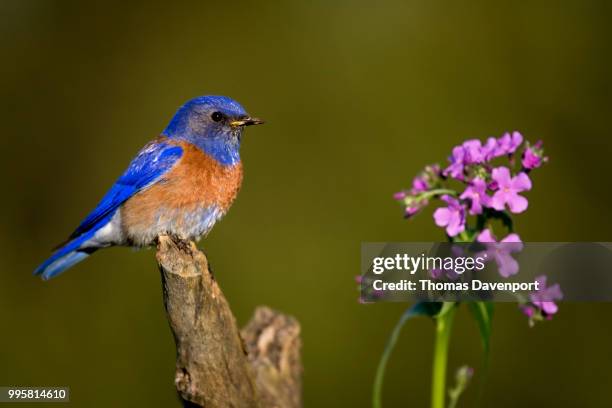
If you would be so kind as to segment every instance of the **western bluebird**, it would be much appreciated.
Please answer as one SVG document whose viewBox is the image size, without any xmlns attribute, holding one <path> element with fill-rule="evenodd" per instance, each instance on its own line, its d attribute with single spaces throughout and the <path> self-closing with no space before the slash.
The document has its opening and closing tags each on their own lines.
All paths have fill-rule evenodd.
<svg viewBox="0 0 612 408">
<path fill-rule="evenodd" d="M 264 123 L 259 119 L 251 118 L 240 104 L 229 98 L 221 96 L 204 96 L 192 99 L 179 108 L 169 124 L 159 137 L 146 145 L 131 162 L 128 168 L 110 189 L 97 206 L 81 223 L 64 244 L 47 260 L 35 270 L 35 275 L 41 275 L 46 280 L 59 274 L 101 248 L 118 245 L 141 247 L 154 244 L 158 235 L 167 234 L 188 240 L 196 240 L 207 234 L 221 217 L 228 211 L 240 188 L 243 175 L 239 152 L 242 131 L 245 126 Z"/>
</svg>

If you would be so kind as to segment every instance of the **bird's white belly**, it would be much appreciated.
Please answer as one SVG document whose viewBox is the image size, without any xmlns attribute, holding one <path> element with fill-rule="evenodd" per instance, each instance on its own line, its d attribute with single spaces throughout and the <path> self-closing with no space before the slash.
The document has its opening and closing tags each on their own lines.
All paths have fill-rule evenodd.
<svg viewBox="0 0 612 408">
<path fill-rule="evenodd" d="M 187 211 L 182 209 L 168 208 L 161 207 L 154 218 L 154 221 L 149 225 L 144 226 L 140 225 L 127 225 L 123 222 L 122 235 L 128 245 L 139 246 L 146 246 L 154 244 L 158 235 L 172 235 L 187 240 L 197 240 L 208 233 L 216 223 L 224 214 L 216 205 L 209 207 L 200 207 Z"/>
</svg>

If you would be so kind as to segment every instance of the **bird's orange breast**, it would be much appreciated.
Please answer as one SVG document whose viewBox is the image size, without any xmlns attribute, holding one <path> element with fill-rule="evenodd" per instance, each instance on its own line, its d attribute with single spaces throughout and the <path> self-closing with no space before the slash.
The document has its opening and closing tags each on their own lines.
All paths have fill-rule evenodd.
<svg viewBox="0 0 612 408">
<path fill-rule="evenodd" d="M 183 148 L 183 154 L 174 167 L 152 186 L 136 194 L 127 201 L 121 210 L 122 224 L 129 235 L 137 235 L 141 232 L 150 231 L 157 225 L 161 227 L 170 225 L 176 231 L 191 230 L 193 226 L 183 224 L 194 222 L 198 222 L 200 212 L 205 211 L 210 208 L 217 208 L 221 216 L 227 211 L 236 197 L 241 185 L 243 174 L 241 162 L 231 166 L 224 166 L 193 145 L 183 141 L 173 141 L 165 139 L 165 142 L 173 143 Z"/>
</svg>

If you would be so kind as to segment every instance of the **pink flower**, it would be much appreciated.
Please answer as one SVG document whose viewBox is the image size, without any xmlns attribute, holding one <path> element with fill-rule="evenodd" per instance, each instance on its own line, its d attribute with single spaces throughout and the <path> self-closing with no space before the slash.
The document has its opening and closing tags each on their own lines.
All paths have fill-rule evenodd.
<svg viewBox="0 0 612 408">
<path fill-rule="evenodd" d="M 486 250 L 479 255 L 484 257 L 485 253 L 489 259 L 493 259 L 496 261 L 500 275 L 506 278 L 519 272 L 519 263 L 512 257 L 511 253 L 521 251 L 523 247 L 522 242 L 518 234 L 513 233 L 508 235 L 498 243 L 495 237 L 489 229 L 485 229 L 477 236 L 476 240 L 482 243 L 486 243 Z"/>
<path fill-rule="evenodd" d="M 452 237 L 459 234 L 465 230 L 465 208 L 459 201 L 447 195 L 445 195 L 440 198 L 447 203 L 447 207 L 438 208 L 434 213 L 434 219 L 436 224 L 440 227 L 446 227 L 446 233 Z"/>
<path fill-rule="evenodd" d="M 558 311 L 558 307 L 554 301 L 557 300 L 561 300 L 563 297 L 559 284 L 556 284 L 546 287 L 546 276 L 543 275 L 536 278 L 539 288 L 537 291 L 530 294 L 530 301 L 546 315 L 544 316 L 550 316 L 554 314 Z"/>
<path fill-rule="evenodd" d="M 524 151 L 522 157 L 522 161 L 521 163 L 524 169 L 528 171 L 541 166 L 543 162 L 547 161 L 547 158 L 543 156 L 542 141 L 538 141 L 535 145 L 531 146 L 528 145 Z"/>
<path fill-rule="evenodd" d="M 535 309 L 533 306 L 529 305 L 525 305 L 520 307 L 521 310 L 526 316 L 530 318 L 530 322 L 535 315 Z"/>
<path fill-rule="evenodd" d="M 530 170 L 539 167 L 541 164 L 541 158 L 537 155 L 535 154 L 531 148 L 527 148 L 524 153 L 522 159 L 522 165 L 525 169 L 529 169 Z"/>
<path fill-rule="evenodd" d="M 504 155 L 509 155 L 514 153 L 523 141 L 523 136 L 519 132 L 515 131 L 511 133 L 506 133 L 501 137 L 497 141 L 497 148 L 495 152 L 496 157 Z"/>
<path fill-rule="evenodd" d="M 416 193 L 417 192 L 423 192 L 429 189 L 429 186 L 426 179 L 422 176 L 418 176 L 413 179 L 412 186 L 412 192 Z"/>
<path fill-rule="evenodd" d="M 428 204 L 427 200 L 418 201 L 420 202 L 405 207 L 404 218 L 409 218 L 415 215 L 419 212 Z"/>
<path fill-rule="evenodd" d="M 462 181 L 464 177 L 463 173 L 465 164 L 465 149 L 461 146 L 455 146 L 452 151 L 452 155 L 448 158 L 451 164 L 444 170 L 443 175 L 448 177 L 448 176 Z"/>
<path fill-rule="evenodd" d="M 477 139 L 472 139 L 465 141 L 462 145 L 464 152 L 464 162 L 467 164 L 478 164 L 483 162 L 485 158 L 481 141 Z"/>
<path fill-rule="evenodd" d="M 469 213 L 473 215 L 481 214 L 483 206 L 487 207 L 490 206 L 490 197 L 486 193 L 487 185 L 485 181 L 481 178 L 476 177 L 472 180 L 470 184 L 466 189 L 459 198 L 470 201 L 470 208 Z"/>
<path fill-rule="evenodd" d="M 490 203 L 493 208 L 499 211 L 504 210 L 507 204 L 511 212 L 518 213 L 525 211 L 528 205 L 528 200 L 517 193 L 530 190 L 532 186 L 529 178 L 526 174 L 522 172 L 511 178 L 510 170 L 506 167 L 499 167 L 492 170 L 492 178 L 496 185 L 497 189 L 492 198 Z"/>
<path fill-rule="evenodd" d="M 393 197 L 396 200 L 402 200 L 407 196 L 406 192 L 402 191 L 401 191 L 394 194 Z"/>
<path fill-rule="evenodd" d="M 439 180 L 441 173 L 439 166 L 436 164 L 426 166 L 417 176 L 413 178 L 412 185 L 411 194 L 415 194 L 419 193 L 424 192 L 432 188 Z"/>
<path fill-rule="evenodd" d="M 496 155 L 498 148 L 497 140 L 493 137 L 489 137 L 486 142 L 484 146 L 482 148 L 482 152 L 484 156 L 484 161 L 489 161 L 494 158 L 497 157 Z"/>
<path fill-rule="evenodd" d="M 428 200 L 419 197 L 419 193 L 412 190 L 410 192 L 402 191 L 394 194 L 393 197 L 396 200 L 401 201 L 404 205 L 404 214 L 405 218 L 409 218 L 416 214 L 421 210 L 428 204 Z"/>
<path fill-rule="evenodd" d="M 462 181 L 464 177 L 465 166 L 470 165 L 483 163 L 486 159 L 485 151 L 480 140 L 476 139 L 471 139 L 466 141 L 459 146 L 455 146 L 449 159 L 450 165 L 444 170 L 443 174 Z"/>
</svg>

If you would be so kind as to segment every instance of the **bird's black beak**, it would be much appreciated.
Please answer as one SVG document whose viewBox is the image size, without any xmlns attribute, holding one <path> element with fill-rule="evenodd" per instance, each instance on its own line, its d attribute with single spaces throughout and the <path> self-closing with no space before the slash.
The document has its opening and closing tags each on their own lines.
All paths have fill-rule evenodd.
<svg viewBox="0 0 612 408">
<path fill-rule="evenodd" d="M 234 127 L 242 126 L 246 126 L 263 124 L 264 122 L 263 120 L 256 118 L 247 117 L 245 118 L 241 118 L 241 119 L 230 122 L 230 125 Z"/>
</svg>

